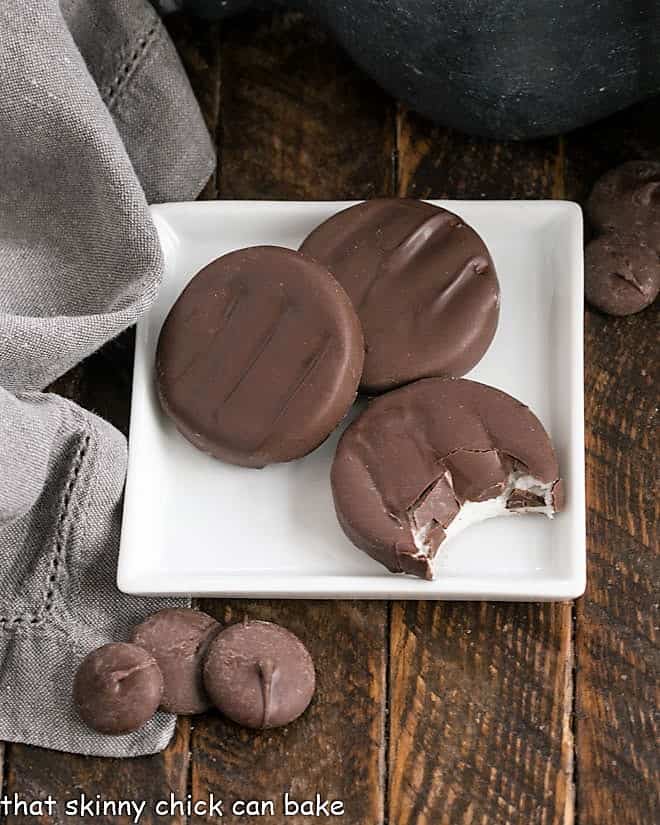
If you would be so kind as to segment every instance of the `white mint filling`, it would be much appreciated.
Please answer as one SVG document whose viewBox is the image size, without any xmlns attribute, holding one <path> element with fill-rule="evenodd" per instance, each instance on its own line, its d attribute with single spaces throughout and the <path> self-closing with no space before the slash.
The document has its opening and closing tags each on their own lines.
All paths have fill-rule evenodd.
<svg viewBox="0 0 660 825">
<path fill-rule="evenodd" d="M 553 519 L 552 489 L 555 482 L 544 483 L 529 475 L 519 471 L 515 471 L 509 474 L 506 486 L 498 496 L 484 501 L 466 501 L 457 514 L 445 530 L 445 542 L 472 525 L 494 517 L 518 514 L 528 512 L 541 514 Z M 520 507 L 513 509 L 507 509 L 506 504 L 514 490 L 526 491 L 543 499 L 544 506 Z M 425 557 L 429 555 L 428 536 L 434 524 L 432 520 L 418 529 L 411 526 L 418 557 Z"/>
</svg>

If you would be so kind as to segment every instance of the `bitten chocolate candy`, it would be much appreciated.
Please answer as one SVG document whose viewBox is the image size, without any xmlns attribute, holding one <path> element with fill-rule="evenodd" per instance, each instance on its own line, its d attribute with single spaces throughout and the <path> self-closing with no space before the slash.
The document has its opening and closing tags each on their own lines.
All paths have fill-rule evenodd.
<svg viewBox="0 0 660 825">
<path fill-rule="evenodd" d="M 87 725 L 101 733 L 118 735 L 130 733 L 138 729 L 152 717 L 158 708 L 163 692 L 163 678 L 155 660 L 147 651 L 136 645 L 124 643 L 111 643 L 91 652 L 81 663 L 74 681 L 74 701 L 80 715 Z"/>
<path fill-rule="evenodd" d="M 157 383 L 162 406 L 184 436 L 199 449 L 226 461 L 252 468 L 302 457 L 322 443 L 347 412 L 356 394 L 364 359 L 364 344 L 359 321 L 345 292 L 322 265 L 297 252 L 279 247 L 265 246 L 240 250 L 216 259 L 195 276 L 174 305 L 162 329 L 157 350 Z"/>
<path fill-rule="evenodd" d="M 557 461 L 549 437 L 535 415 L 522 403 L 495 388 L 464 379 L 424 379 L 372 400 L 364 412 L 347 428 L 339 442 L 331 473 L 332 488 L 337 516 L 346 535 L 354 544 L 394 572 L 406 572 L 432 579 L 432 562 L 441 543 L 472 523 L 511 512 L 532 511 L 550 516 L 562 506 L 562 488 Z"/>
<path fill-rule="evenodd" d="M 359 204 L 336 214 L 313 231 L 302 244 L 301 250 L 327 266 L 351 298 L 361 320 L 367 349 L 361 387 L 366 392 L 381 392 L 423 377 L 441 375 L 460 376 L 470 370 L 483 356 L 494 337 L 499 317 L 499 286 L 493 262 L 486 246 L 477 233 L 455 214 L 422 201 L 399 199 L 376 199 Z"/>
<path fill-rule="evenodd" d="M 607 313 L 614 315 L 626 315 L 639 312 L 654 302 L 660 288 L 660 162 L 632 161 L 610 171 L 596 183 L 587 204 L 587 211 L 592 224 L 600 236 L 587 245 L 585 252 L 585 294 L 589 303 Z"/>
<path fill-rule="evenodd" d="M 209 644 L 213 637 L 220 629 L 220 625 L 214 618 L 203 612 L 187 608 L 167 608 L 154 614 L 133 629 L 131 641 L 148 651 L 156 661 L 163 676 L 164 688 L 160 706 L 163 710 L 178 714 L 194 714 L 204 712 L 210 705 L 202 681 L 202 664 Z"/>
<path fill-rule="evenodd" d="M 310 655 L 303 643 L 291 632 L 275 624 L 262 621 L 246 621 L 229 627 L 217 635 L 209 647 L 204 668 L 204 681 L 206 689 L 215 706 L 225 715 L 240 725 L 252 728 L 270 728 L 286 725 L 302 714 L 310 703 L 315 689 L 315 669 Z"/>
</svg>

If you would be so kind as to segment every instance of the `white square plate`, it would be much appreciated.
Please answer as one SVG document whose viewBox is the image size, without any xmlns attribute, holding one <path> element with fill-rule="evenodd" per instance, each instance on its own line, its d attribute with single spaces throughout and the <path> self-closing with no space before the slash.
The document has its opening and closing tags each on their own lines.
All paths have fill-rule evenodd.
<svg viewBox="0 0 660 825">
<path fill-rule="evenodd" d="M 468 376 L 502 389 L 531 406 L 551 434 L 566 483 L 568 508 L 553 520 L 537 515 L 500 517 L 474 526 L 440 548 L 434 582 L 393 574 L 352 546 L 336 522 L 328 475 L 339 432 L 307 458 L 258 471 L 232 466 L 208 457 L 185 440 L 160 410 L 154 387 L 154 355 L 160 329 L 168 311 L 191 277 L 212 259 L 237 248 L 260 244 L 275 244 L 295 248 L 316 225 L 350 203 L 242 202 L 221 201 L 162 205 L 152 209 L 165 257 L 165 276 L 160 294 L 149 314 L 138 324 L 131 417 L 129 462 L 118 574 L 119 589 L 131 593 L 261 597 L 550 600 L 578 597 L 585 587 L 585 501 L 584 497 L 582 216 L 579 207 L 569 202 L 435 202 L 459 214 L 481 234 L 493 255 L 501 285 L 502 307 L 498 332 L 486 356 Z"/>
</svg>

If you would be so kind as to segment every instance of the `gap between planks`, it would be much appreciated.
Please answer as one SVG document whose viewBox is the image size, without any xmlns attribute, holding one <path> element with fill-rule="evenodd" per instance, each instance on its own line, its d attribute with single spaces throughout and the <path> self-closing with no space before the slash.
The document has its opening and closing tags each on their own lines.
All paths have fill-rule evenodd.
<svg viewBox="0 0 660 825">
<path fill-rule="evenodd" d="M 566 760 L 566 768 L 570 773 L 568 778 L 570 789 L 566 796 L 566 808 L 564 814 L 564 825 L 579 825 L 578 798 L 577 788 L 578 784 L 577 724 L 576 713 L 577 691 L 577 660 L 576 643 L 578 619 L 575 600 L 568 603 L 570 611 L 570 635 L 567 654 L 565 695 L 568 705 L 565 715 L 565 724 L 562 739 L 562 749 L 566 749 L 564 756 Z M 561 134 L 557 139 L 557 148 L 552 189 L 552 198 L 562 200 L 566 198 L 566 138 Z"/>
</svg>

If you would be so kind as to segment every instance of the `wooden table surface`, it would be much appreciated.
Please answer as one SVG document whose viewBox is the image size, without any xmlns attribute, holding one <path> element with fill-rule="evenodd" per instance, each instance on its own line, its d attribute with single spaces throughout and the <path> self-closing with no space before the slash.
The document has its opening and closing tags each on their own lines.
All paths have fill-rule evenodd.
<svg viewBox="0 0 660 825">
<path fill-rule="evenodd" d="M 571 825 L 653 825 L 660 810 L 656 740 L 658 571 L 655 494 L 657 351 L 657 313 L 652 308 L 637 316 L 616 320 L 588 310 L 585 317 L 588 574 L 587 594 L 575 603 L 552 604 L 202 600 L 199 606 L 226 622 L 248 614 L 280 622 L 305 638 L 318 664 L 318 692 L 310 712 L 287 729 L 259 734 L 239 729 L 213 714 L 179 722 L 175 739 L 162 755 L 125 761 L 70 756 L 17 744 L 0 746 L 4 791 L 36 799 L 49 793 L 62 798 L 73 791 L 113 798 L 159 799 L 169 794 L 276 800 L 286 790 L 299 799 L 319 794 L 345 802 L 344 825 Z M 483 141 L 432 125 L 393 102 L 356 68 L 321 29 L 298 14 L 245 16 L 223 26 L 174 17 L 167 23 L 187 67 L 218 147 L 218 171 L 205 190 L 206 198 L 356 199 L 382 195 L 461 198 L 564 198 L 583 201 L 600 173 L 628 159 L 660 158 L 660 103 L 657 99 L 567 136 L 520 144 Z M 128 430 L 133 339 L 129 331 L 58 382 L 56 388 Z M 217 821 L 200 816 L 180 816 L 171 823 Z M 280 822 L 284 819 L 224 818 L 225 822 Z M 291 823 L 328 822 L 328 818 L 293 817 Z M 36 821 L 14 815 L 7 825 Z M 142 823 L 164 822 L 147 812 Z"/>
</svg>

